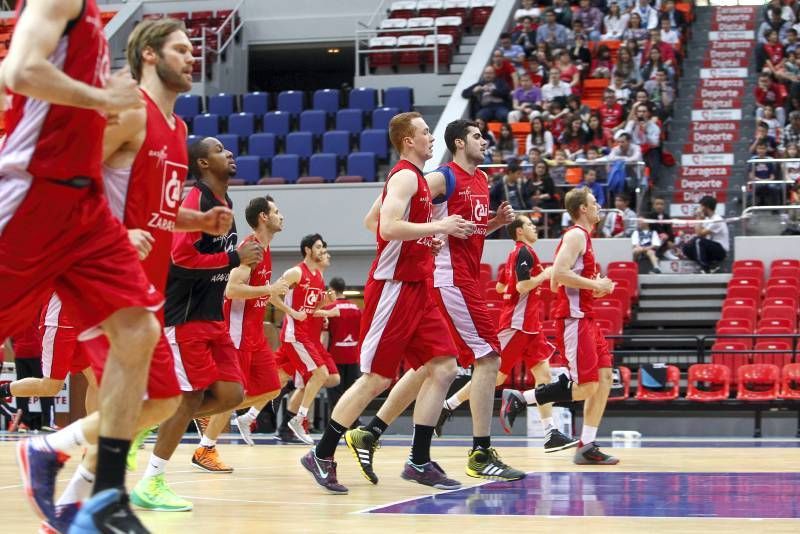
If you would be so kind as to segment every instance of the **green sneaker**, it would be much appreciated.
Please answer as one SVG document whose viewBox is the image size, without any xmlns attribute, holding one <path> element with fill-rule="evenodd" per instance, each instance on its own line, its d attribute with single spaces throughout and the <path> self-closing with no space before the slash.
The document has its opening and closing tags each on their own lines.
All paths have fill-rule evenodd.
<svg viewBox="0 0 800 534">
<path fill-rule="evenodd" d="M 479 448 L 470 452 L 468 459 L 468 464 L 466 470 L 466 474 L 470 477 L 501 481 L 513 481 L 525 478 L 526 474 L 522 471 L 512 468 L 501 461 L 494 447 L 487 449 Z"/>
<path fill-rule="evenodd" d="M 141 479 L 133 490 L 130 495 L 130 502 L 139 507 L 147 510 L 172 512 L 189 511 L 193 509 L 193 503 L 178 496 L 169 488 L 164 479 L 164 475 L 160 474 L 155 476 Z"/>
<path fill-rule="evenodd" d="M 345 439 L 347 446 L 352 452 L 356 459 L 364 477 L 373 484 L 378 484 L 378 478 L 373 469 L 373 462 L 375 450 L 379 447 L 379 440 L 370 432 L 363 427 L 350 430 L 345 433 Z"/>
<path fill-rule="evenodd" d="M 132 443 L 126 460 L 126 469 L 132 472 L 137 470 L 138 466 L 138 451 L 143 448 L 145 439 L 158 427 L 154 426 L 155 427 L 148 428 L 141 431 L 137 434 Z"/>
</svg>

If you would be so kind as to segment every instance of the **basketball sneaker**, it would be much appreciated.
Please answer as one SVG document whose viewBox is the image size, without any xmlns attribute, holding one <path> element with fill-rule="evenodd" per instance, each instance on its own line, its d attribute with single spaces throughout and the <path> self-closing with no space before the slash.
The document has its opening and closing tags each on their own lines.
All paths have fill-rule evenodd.
<svg viewBox="0 0 800 534">
<path fill-rule="evenodd" d="M 295 437 L 291 430 L 287 428 L 282 428 L 278 430 L 275 436 L 275 439 L 280 442 L 286 444 L 302 444 L 303 442 Z"/>
<path fill-rule="evenodd" d="M 307 427 L 307 419 L 296 414 L 288 423 L 288 426 L 295 436 L 305 444 L 313 446 L 315 443 L 312 437 L 309 435 Z"/>
<path fill-rule="evenodd" d="M 144 429 L 137 434 L 134 439 L 128 452 L 126 460 L 126 469 L 129 471 L 136 471 L 138 467 L 138 451 L 143 448 L 145 439 L 158 427 L 153 427 Z"/>
<path fill-rule="evenodd" d="M 194 453 L 191 462 L 193 466 L 210 473 L 233 473 L 233 468 L 223 463 L 220 459 L 216 447 L 199 446 Z"/>
<path fill-rule="evenodd" d="M 203 440 L 202 439 L 210 422 L 210 417 L 204 416 L 205 417 L 200 417 L 193 419 L 199 439 Z"/>
<path fill-rule="evenodd" d="M 130 501 L 138 507 L 149 510 L 171 512 L 190 511 L 193 507 L 191 502 L 176 495 L 167 484 L 164 478 L 164 474 L 159 474 L 154 476 L 141 479 L 130 494 Z"/>
<path fill-rule="evenodd" d="M 335 494 L 347 494 L 349 489 L 338 483 L 336 472 L 337 463 L 333 459 L 333 457 L 321 459 L 316 457 L 315 451 L 313 449 L 301 458 L 300 463 L 305 469 L 311 473 L 317 483 L 330 493 Z"/>
<path fill-rule="evenodd" d="M 478 478 L 501 481 L 513 481 L 525 478 L 526 474 L 522 471 L 512 468 L 501 461 L 498 454 L 494 448 L 485 449 L 481 448 L 473 449 L 469 454 L 468 461 L 466 470 L 466 474 L 471 477 Z"/>
<path fill-rule="evenodd" d="M 435 462 L 431 461 L 422 465 L 417 465 L 408 460 L 401 474 L 401 478 L 413 482 L 439 489 L 446 490 L 455 490 L 461 488 L 461 483 L 447 477 L 443 469 Z"/>
<path fill-rule="evenodd" d="M 544 445 L 545 453 L 549 453 L 567 449 L 577 446 L 580 440 L 578 439 L 569 437 L 562 433 L 557 429 L 554 428 L 545 434 L 545 441 Z"/>
<path fill-rule="evenodd" d="M 57 474 L 62 468 L 69 456 L 50 447 L 42 437 L 38 437 L 21 441 L 17 445 L 17 455 L 23 487 L 30 503 L 39 517 L 49 522 L 55 520 L 54 495 Z"/>
<path fill-rule="evenodd" d="M 129 505 L 129 498 L 122 490 L 114 488 L 102 491 L 94 495 L 84 503 L 69 529 L 69 534 L 91 534 L 101 532 L 108 532 L 132 534 L 149 534 L 149 530 L 144 526 L 134 514 Z"/>
<path fill-rule="evenodd" d="M 574 459 L 574 463 L 580 465 L 615 465 L 619 463 L 618 458 L 603 453 L 593 441 L 592 443 L 585 444 L 579 443 L 578 448 L 575 453 Z"/>
<path fill-rule="evenodd" d="M 80 503 L 76 502 L 64 505 L 56 505 L 55 510 L 55 519 L 51 522 L 43 521 L 39 529 L 39 534 L 64 534 L 68 532 L 70 525 L 74 522 L 75 518 L 81 507 Z"/>
<path fill-rule="evenodd" d="M 521 392 L 517 390 L 509 389 L 503 389 L 501 397 L 502 401 L 499 415 L 502 428 L 507 434 L 511 433 L 514 422 L 517 416 L 526 410 L 527 404 Z"/>
<path fill-rule="evenodd" d="M 436 437 L 441 437 L 443 434 L 442 429 L 444 425 L 447 421 L 453 417 L 454 410 L 451 410 L 445 406 L 443 407 L 438 420 L 434 428 L 434 433 Z"/>
<path fill-rule="evenodd" d="M 358 463 L 364 477 L 373 484 L 378 484 L 378 478 L 373 469 L 373 460 L 375 451 L 380 445 L 379 440 L 370 432 L 361 427 L 345 432 L 345 442 L 354 455 Z"/>
<path fill-rule="evenodd" d="M 246 413 L 240 416 L 237 416 L 237 427 L 242 438 L 245 443 L 250 446 L 254 446 L 255 445 L 254 441 L 252 437 L 252 425 L 255 423 Z"/>
</svg>

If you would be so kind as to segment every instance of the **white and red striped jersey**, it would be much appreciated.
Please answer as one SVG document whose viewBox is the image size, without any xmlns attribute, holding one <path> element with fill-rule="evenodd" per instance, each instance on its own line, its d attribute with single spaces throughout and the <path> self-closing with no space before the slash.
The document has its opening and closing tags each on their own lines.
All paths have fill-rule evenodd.
<svg viewBox="0 0 800 534">
<path fill-rule="evenodd" d="M 509 255 L 505 267 L 506 287 L 503 297 L 503 303 L 499 323 L 499 330 L 512 329 L 535 335 L 541 330 L 541 326 L 539 314 L 541 291 L 545 290 L 544 286 L 549 280 L 524 295 L 520 295 L 516 288 L 517 282 L 528 280 L 542 273 L 544 269 L 536 253 L 525 243 L 518 241 L 514 249 Z"/>
<path fill-rule="evenodd" d="M 270 297 L 269 295 L 251 299 L 225 299 L 223 311 L 232 341 L 239 350 L 254 351 L 262 349 L 267 343 L 263 326 L 265 314 Z M 261 262 L 252 268 L 248 283 L 252 286 L 264 286 L 269 284 L 272 271 L 271 253 L 268 246 L 264 248 L 264 253 Z M 255 234 L 251 234 L 241 243 L 240 247 L 249 242 L 254 241 L 260 244 Z"/>
<path fill-rule="evenodd" d="M 437 171 L 444 172 L 449 169 L 454 177 L 454 184 L 443 202 L 433 206 L 433 219 L 440 220 L 450 215 L 458 215 L 476 224 L 476 231 L 465 240 L 446 235 L 442 249 L 435 257 L 434 272 L 434 287 L 460 286 L 477 283 L 480 279 L 480 265 L 488 225 L 489 201 L 488 176 L 479 168 L 471 175 L 453 161 Z"/>
<path fill-rule="evenodd" d="M 560 286 L 554 304 L 553 315 L 555 319 L 593 317 L 593 304 L 594 298 L 591 290 L 585 289 L 571 288 Z M 579 254 L 571 270 L 582 277 L 593 279 L 599 274 L 599 267 L 595 260 L 590 233 L 580 226 L 573 226 L 565 231 L 556 250 L 556 256 L 562 245 L 567 232 L 579 231 L 584 233 L 586 242 L 584 253 Z"/>
<path fill-rule="evenodd" d="M 59 105 L 9 92 L 12 97 L 10 107 L 5 112 L 6 137 L 0 153 L 0 175 L 9 175 L 67 180 L 76 177 L 85 177 L 94 180 L 97 186 L 101 187 L 102 146 L 106 117 L 98 111 Z M 95 87 L 104 87 L 110 75 L 109 50 L 96 0 L 85 0 L 81 14 L 68 24 L 49 60 L 57 68 L 73 79 Z M 26 2 L 18 2 L 18 15 L 24 8 Z"/>
<path fill-rule="evenodd" d="M 67 315 L 62 308 L 62 304 L 56 293 L 53 293 L 47 304 L 42 309 L 40 320 L 40 327 L 49 327 L 72 328 L 74 327 Z"/>
<path fill-rule="evenodd" d="M 424 237 L 416 240 L 402 241 L 395 240 L 387 241 L 380 236 L 380 222 L 376 233 L 377 245 L 377 254 L 370 271 L 369 276 L 375 280 L 420 281 L 431 276 L 433 262 L 430 248 L 433 237 Z M 382 199 L 385 198 L 388 185 L 393 175 L 402 170 L 411 170 L 417 175 L 417 191 L 410 200 L 404 214 L 404 220 L 413 223 L 426 223 L 431 221 L 431 196 L 429 187 L 420 169 L 407 160 L 401 159 L 390 171 L 383 189 Z"/>
<path fill-rule="evenodd" d="M 318 270 L 312 272 L 305 263 L 301 262 L 298 266 L 301 271 L 301 280 L 289 291 L 284 299 L 286 305 L 298 312 L 304 312 L 309 316 L 303 321 L 297 321 L 287 314 L 284 319 L 281 335 L 281 342 L 309 342 L 314 341 L 319 342 L 320 328 L 316 329 L 312 315 L 317 308 L 325 288 L 322 272 Z"/>
</svg>

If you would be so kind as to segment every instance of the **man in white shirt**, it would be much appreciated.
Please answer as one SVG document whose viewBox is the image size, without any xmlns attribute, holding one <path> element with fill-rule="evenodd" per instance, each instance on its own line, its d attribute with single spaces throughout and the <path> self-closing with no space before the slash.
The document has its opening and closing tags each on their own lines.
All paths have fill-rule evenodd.
<svg viewBox="0 0 800 534">
<path fill-rule="evenodd" d="M 541 87 L 542 96 L 542 100 L 547 103 L 551 102 L 555 98 L 561 97 L 565 98 L 573 93 L 569 84 L 568 84 L 560 80 L 561 71 L 557 68 L 551 68 L 549 75 L 549 82 Z"/>
<path fill-rule="evenodd" d="M 730 247 L 730 242 L 728 228 L 722 217 L 715 213 L 717 203 L 715 197 L 705 196 L 699 200 L 699 206 L 696 216 L 705 220 L 695 226 L 695 237 L 682 247 L 685 256 L 699 264 L 704 273 L 715 272 L 719 270 L 718 264 L 725 259 Z"/>
<path fill-rule="evenodd" d="M 631 136 L 631 143 L 641 146 L 646 145 L 652 148 L 660 146 L 660 138 L 661 132 L 659 126 L 654 122 L 649 120 L 647 104 L 636 104 L 633 115 L 627 123 L 624 130 Z"/>
<path fill-rule="evenodd" d="M 615 136 L 619 143 L 611 150 L 607 158 L 610 161 L 622 159 L 628 163 L 642 162 L 642 154 L 640 146 L 633 143 L 632 140 L 631 135 L 625 131 L 621 131 Z"/>
</svg>

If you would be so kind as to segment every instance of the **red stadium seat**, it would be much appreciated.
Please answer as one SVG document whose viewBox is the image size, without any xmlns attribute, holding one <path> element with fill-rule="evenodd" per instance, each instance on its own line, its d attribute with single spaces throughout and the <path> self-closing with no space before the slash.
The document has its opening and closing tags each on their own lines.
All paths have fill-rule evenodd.
<svg viewBox="0 0 800 534">
<path fill-rule="evenodd" d="M 771 269 L 770 274 L 770 278 L 781 278 L 779 277 L 787 278 L 800 279 L 800 267 L 790 266 L 778 266 Z"/>
<path fill-rule="evenodd" d="M 780 328 L 784 329 L 788 331 L 796 331 L 796 322 L 792 319 L 787 318 L 783 317 L 773 318 L 762 318 L 758 321 L 757 328 L 759 330 L 765 327 L 771 327 Z"/>
<path fill-rule="evenodd" d="M 732 286 L 742 286 L 762 288 L 763 286 L 763 279 L 759 278 L 747 277 L 733 277 L 729 282 L 729 288 Z"/>
<path fill-rule="evenodd" d="M 727 343 L 743 343 L 748 351 L 751 349 L 753 343 L 752 338 L 744 337 L 736 337 L 737 335 L 748 334 L 752 334 L 752 331 L 748 331 L 746 328 L 740 327 L 724 327 L 717 330 L 716 332 L 718 340 Z"/>
<path fill-rule="evenodd" d="M 798 288 L 790 285 L 783 285 L 780 284 L 776 285 L 771 285 L 766 288 L 764 292 L 765 299 L 778 298 L 785 298 L 792 299 L 796 301 L 798 300 Z"/>
<path fill-rule="evenodd" d="M 746 285 L 733 285 L 729 284 L 726 294 L 726 298 L 748 298 L 753 300 L 757 304 L 760 300 L 761 294 L 761 290 L 759 287 Z"/>
<path fill-rule="evenodd" d="M 727 297 L 723 302 L 723 307 L 735 305 L 736 306 L 744 306 L 748 307 L 755 308 L 756 304 L 755 300 L 751 298 L 739 297 L 735 298 L 731 297 Z"/>
<path fill-rule="evenodd" d="M 737 370 L 739 386 L 737 393 L 737 399 L 741 400 L 756 401 L 767 401 L 776 399 L 779 393 L 780 381 L 780 370 L 777 366 L 768 364 L 754 364 L 742 366 Z"/>
<path fill-rule="evenodd" d="M 696 364 L 690 366 L 688 370 L 688 385 L 686 397 L 689 400 L 703 402 L 712 402 L 728 399 L 730 392 L 730 378 L 731 374 L 730 370 L 727 366 L 714 364 Z M 701 387 L 698 386 L 702 383 Z"/>
<path fill-rule="evenodd" d="M 638 372 L 638 384 L 636 396 L 637 400 L 658 402 L 663 401 L 669 401 L 678 398 L 680 381 L 680 370 L 675 365 L 667 365 L 667 385 L 669 386 L 662 391 L 649 389 L 644 386 L 642 382 L 642 372 L 641 367 Z"/>
<path fill-rule="evenodd" d="M 735 385 L 737 378 L 736 371 L 739 367 L 750 363 L 750 354 L 744 351 L 750 350 L 746 344 L 738 342 L 730 342 L 726 340 L 720 340 L 715 342 L 711 349 L 711 363 L 727 366 L 731 371 L 731 379 Z"/>
<path fill-rule="evenodd" d="M 411 18 L 416 16 L 416 10 L 417 2 L 413 0 L 401 0 L 392 2 L 390 6 L 390 11 L 389 18 Z"/>
<path fill-rule="evenodd" d="M 766 288 L 768 289 L 773 287 L 777 287 L 786 288 L 787 294 L 790 295 L 794 294 L 795 296 L 800 295 L 800 282 L 795 278 L 785 278 L 782 277 L 778 278 L 769 278 L 767 281 Z"/>
<path fill-rule="evenodd" d="M 762 303 L 762 310 L 769 306 L 786 306 L 796 310 L 798 309 L 798 298 L 782 297 L 766 297 Z"/>
<path fill-rule="evenodd" d="M 781 378 L 781 385 L 780 398 L 785 399 L 789 399 L 800 400 L 800 363 L 793 363 L 784 366 L 782 369 Z"/>
<path fill-rule="evenodd" d="M 764 263 L 760 260 L 735 260 L 732 266 L 732 269 L 735 270 L 740 267 L 756 268 L 760 270 L 761 274 L 760 277 L 763 278 L 764 276 L 765 268 Z"/>
<path fill-rule="evenodd" d="M 734 267 L 732 274 L 734 278 L 751 278 L 761 280 L 763 280 L 764 274 L 763 268 L 753 267 Z"/>
<path fill-rule="evenodd" d="M 623 283 L 621 281 L 617 285 L 614 290 L 609 296 L 617 299 L 621 301 L 623 305 L 624 321 L 627 324 L 631 319 L 631 293 L 627 286 L 627 282 Z"/>
<path fill-rule="evenodd" d="M 628 287 L 631 291 L 631 297 L 634 302 L 638 301 L 639 292 L 638 283 L 638 272 L 623 268 L 617 268 L 616 267 L 608 269 L 607 277 L 616 282 L 625 281 Z"/>
<path fill-rule="evenodd" d="M 800 267 L 800 259 L 777 259 L 772 261 L 770 265 L 770 269 L 778 267 L 785 267 L 789 266 Z"/>
<path fill-rule="evenodd" d="M 486 287 L 485 292 L 485 297 L 488 302 L 502 302 L 502 295 L 496 292 L 495 287 Z"/>
<path fill-rule="evenodd" d="M 617 308 L 599 306 L 601 307 L 594 307 L 596 320 L 598 324 L 602 321 L 608 323 L 608 331 L 609 335 L 621 335 L 623 332 L 623 313 Z"/>
<path fill-rule="evenodd" d="M 609 396 L 608 401 L 609 402 L 621 401 L 630 398 L 630 392 L 631 372 L 629 368 L 625 366 L 617 366 L 620 376 L 620 381 L 623 388 L 623 396 Z"/>
<path fill-rule="evenodd" d="M 756 334 L 763 335 L 773 335 L 786 334 L 790 335 L 795 333 L 795 329 L 791 327 L 771 326 L 763 326 L 756 329 Z M 777 337 L 770 337 L 765 340 L 774 342 L 783 341 L 793 346 L 793 337 L 787 337 L 783 338 Z"/>
<path fill-rule="evenodd" d="M 440 17 L 443 13 L 443 0 L 419 0 L 417 3 L 417 16 L 422 17 Z"/>
<path fill-rule="evenodd" d="M 780 340 L 774 341 L 767 339 L 756 342 L 754 349 L 753 363 L 773 364 L 780 366 L 791 363 L 792 359 L 791 344 Z"/>
<path fill-rule="evenodd" d="M 753 321 L 747 318 L 724 318 L 719 320 L 716 324 L 716 328 L 717 332 L 720 328 L 726 328 L 730 327 L 739 328 L 739 327 L 746 328 L 750 333 L 754 332 L 755 326 Z"/>
<path fill-rule="evenodd" d="M 638 273 L 638 266 L 636 262 L 630 261 L 612 261 L 606 267 L 607 271 L 614 269 L 618 269 L 631 270 Z"/>
<path fill-rule="evenodd" d="M 495 1 L 493 0 L 471 0 L 470 21 L 472 27 L 477 28 L 485 26 L 492 12 Z M 450 14 L 449 10 L 445 11 Z M 458 14 L 454 12 L 451 14 Z"/>
<path fill-rule="evenodd" d="M 744 319 L 749 321 L 751 325 L 755 325 L 757 318 L 757 310 L 758 309 L 744 306 L 726 306 L 722 308 L 722 312 L 721 319 Z"/>
</svg>

